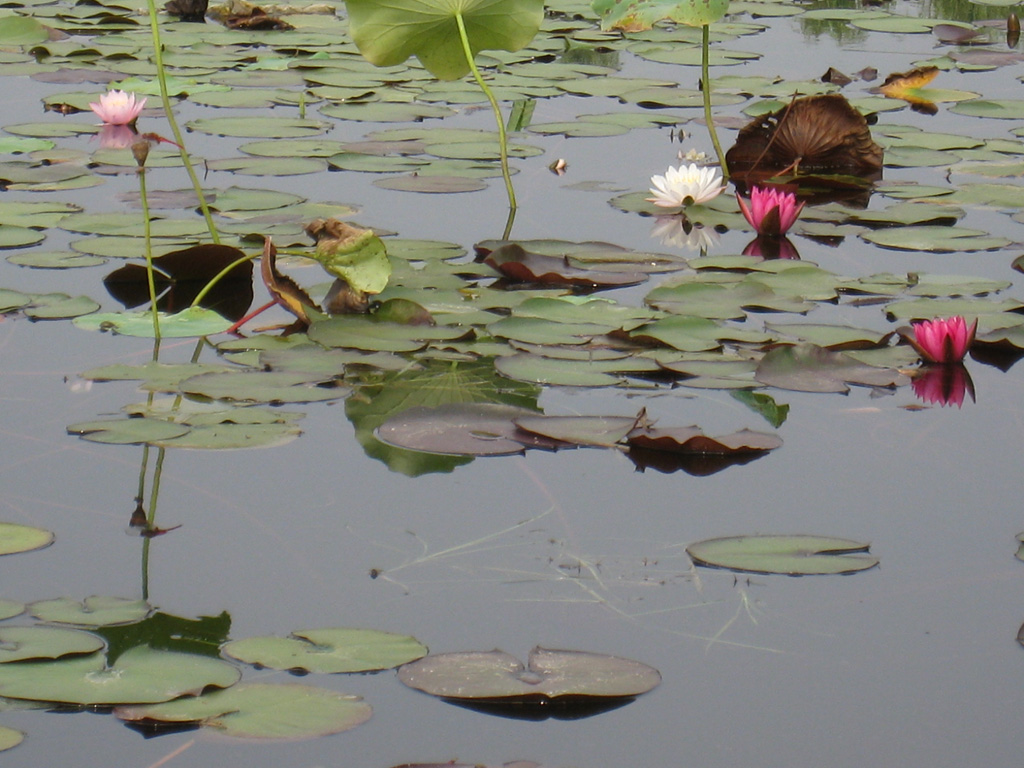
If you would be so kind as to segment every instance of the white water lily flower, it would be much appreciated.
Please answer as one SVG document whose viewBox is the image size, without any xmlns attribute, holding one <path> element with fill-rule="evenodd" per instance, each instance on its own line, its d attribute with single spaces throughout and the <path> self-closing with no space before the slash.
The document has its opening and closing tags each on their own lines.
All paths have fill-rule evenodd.
<svg viewBox="0 0 1024 768">
<path fill-rule="evenodd" d="M 651 180 L 653 186 L 650 190 L 654 197 L 646 199 L 659 207 L 674 208 L 703 203 L 714 198 L 724 190 L 723 179 L 713 167 L 702 167 L 692 163 L 678 168 L 669 167 L 664 176 L 654 175 Z"/>
</svg>

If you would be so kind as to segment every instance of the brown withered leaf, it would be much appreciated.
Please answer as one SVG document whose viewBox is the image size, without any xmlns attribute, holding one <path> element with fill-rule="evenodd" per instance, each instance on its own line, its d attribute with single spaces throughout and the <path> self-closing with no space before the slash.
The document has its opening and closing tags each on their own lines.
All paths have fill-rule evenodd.
<svg viewBox="0 0 1024 768">
<path fill-rule="evenodd" d="M 484 262 L 514 282 L 550 285 L 565 285 L 589 290 L 635 285 L 645 282 L 649 276 L 638 272 L 615 272 L 585 269 L 572 266 L 566 258 L 528 252 L 518 243 L 507 243 L 487 253 Z"/>
<path fill-rule="evenodd" d="M 838 174 L 872 180 L 881 178 L 883 151 L 872 139 L 866 119 L 841 94 L 826 94 L 793 99 L 791 103 L 777 111 L 757 118 L 745 126 L 739 133 L 735 145 L 727 152 L 726 159 L 730 172 L 749 184 L 777 175 L 813 174 L 817 175 Z"/>
<path fill-rule="evenodd" d="M 850 84 L 853 79 L 833 67 L 829 67 L 829 68 L 820 79 L 824 82 L 834 84 L 840 87 Z"/>
<path fill-rule="evenodd" d="M 276 267 L 276 250 L 270 238 L 266 236 L 261 264 L 261 274 L 266 287 L 274 301 L 287 311 L 295 316 L 302 327 L 307 327 L 312 321 L 309 311 L 318 312 L 315 304 L 305 291 L 301 288 L 289 277 L 280 273 Z"/>
<path fill-rule="evenodd" d="M 628 435 L 627 442 L 630 447 L 674 453 L 723 455 L 761 453 L 775 449 L 782 445 L 782 440 L 775 435 L 757 432 L 745 429 L 731 434 L 719 437 L 709 437 L 697 426 L 669 428 L 658 428 L 649 426 L 635 430 Z"/>
</svg>

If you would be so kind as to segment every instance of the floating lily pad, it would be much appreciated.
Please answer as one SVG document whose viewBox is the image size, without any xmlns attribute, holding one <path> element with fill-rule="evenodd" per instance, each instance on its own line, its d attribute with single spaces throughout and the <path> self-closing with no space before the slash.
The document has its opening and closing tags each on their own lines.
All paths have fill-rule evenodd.
<svg viewBox="0 0 1024 768">
<path fill-rule="evenodd" d="M 25 734 L 20 731 L 4 726 L 0 726 L 0 751 L 4 751 L 12 748 L 18 745 L 24 740 Z"/>
<path fill-rule="evenodd" d="M 660 683 L 661 677 L 657 670 L 639 662 L 619 657 L 581 651 L 553 650 L 536 647 L 531 652 L 526 666 L 513 656 L 499 650 L 484 652 L 458 652 L 431 655 L 401 667 L 398 673 L 399 680 L 408 686 L 432 695 L 455 701 L 506 701 L 541 702 L 561 699 L 610 698 L 633 698 L 651 690 Z"/>
<path fill-rule="evenodd" d="M 292 403 L 318 402 L 336 399 L 346 395 L 348 390 L 338 386 L 332 378 L 307 374 L 270 371 L 245 371 L 232 373 L 207 373 L 185 379 L 176 386 L 178 390 L 187 394 L 221 400 L 230 400 L 239 402 Z"/>
<path fill-rule="evenodd" d="M 48 546 L 54 542 L 54 534 L 47 530 L 39 528 L 12 523 L 0 522 L 0 555 L 12 554 L 40 549 Z"/>
<path fill-rule="evenodd" d="M 68 434 L 77 434 L 82 438 L 91 442 L 121 445 L 150 443 L 154 441 L 165 440 L 186 434 L 191 430 L 188 426 L 162 420 L 145 418 L 124 418 L 122 419 L 107 419 L 73 424 L 67 427 Z"/>
<path fill-rule="evenodd" d="M 908 226 L 889 228 L 860 234 L 863 239 L 885 248 L 934 252 L 938 253 L 962 251 L 968 252 L 977 251 L 996 250 L 1010 245 L 1010 241 L 1004 238 L 990 235 L 988 232 L 960 227 L 936 226 Z"/>
<path fill-rule="evenodd" d="M 27 660 L 54 659 L 70 655 L 90 654 L 103 648 L 105 644 L 101 637 L 87 632 L 69 629 L 34 627 L 10 627 L 0 628 L 0 663 L 19 662 Z"/>
<path fill-rule="evenodd" d="M 173 315 L 160 315 L 160 330 L 162 338 L 185 338 L 205 336 L 223 332 L 230 327 L 231 322 L 211 310 L 196 307 L 184 310 Z M 117 334 L 152 338 L 154 334 L 152 315 L 148 312 L 126 312 L 122 313 L 97 313 L 75 318 L 73 322 L 78 327 L 88 330 L 108 331 Z"/>
<path fill-rule="evenodd" d="M 714 437 L 707 437 L 699 427 L 667 428 L 658 428 L 651 426 L 643 426 L 632 431 L 628 437 L 629 446 L 637 448 L 684 454 L 709 454 L 713 455 L 756 454 L 765 453 L 781 446 L 783 441 L 775 435 L 746 430 L 742 430 L 729 435 Z"/>
<path fill-rule="evenodd" d="M 226 655 L 243 662 L 273 669 L 290 670 L 298 669 L 318 673 L 344 673 L 374 671 L 393 668 L 422 657 L 427 653 L 427 648 L 412 637 L 382 631 L 348 628 L 327 628 L 292 632 L 290 638 L 265 637 L 249 638 L 229 642 L 221 649 Z"/>
<path fill-rule="evenodd" d="M 152 725 L 195 724 L 212 728 L 227 736 L 262 740 L 315 738 L 348 730 L 368 721 L 373 711 L 361 698 L 307 685 L 248 683 L 225 690 L 151 706 L 118 707 L 114 712 L 119 719 Z"/>
<path fill-rule="evenodd" d="M 31 614 L 42 621 L 53 623 L 95 627 L 132 623 L 145 619 L 152 609 L 146 601 L 109 596 L 91 596 L 81 602 L 68 598 L 62 598 L 40 601 L 30 604 L 28 609 Z"/>
<path fill-rule="evenodd" d="M 225 415 L 222 423 L 207 425 L 192 426 L 186 434 L 172 438 L 153 440 L 150 444 L 165 448 L 184 448 L 202 450 L 225 450 L 276 447 L 289 443 L 300 435 L 302 431 L 297 425 L 286 423 L 260 424 L 244 423 L 234 423 L 230 415 Z"/>
<path fill-rule="evenodd" d="M 21 266 L 42 269 L 64 269 L 96 266 L 107 262 L 104 258 L 67 251 L 61 252 L 31 251 L 24 253 L 14 254 L 7 257 L 8 262 Z"/>
<path fill-rule="evenodd" d="M 60 702 L 87 705 L 105 705 L 167 701 L 185 694 L 199 692 L 208 686 L 225 687 L 232 685 L 240 678 L 239 668 L 222 661 L 197 655 L 150 649 L 139 645 L 121 654 L 112 666 L 108 666 L 102 653 L 77 658 L 38 662 L 33 661 L 0 665 L 0 695 L 11 698 Z"/>
<path fill-rule="evenodd" d="M 812 344 L 803 344 L 795 346 L 780 346 L 768 352 L 758 366 L 755 376 L 759 382 L 783 389 L 811 392 L 827 392 L 848 393 L 850 384 L 881 387 L 897 386 L 908 383 L 908 378 L 897 370 L 870 366 L 861 363 L 842 352 L 833 352 Z"/>
<path fill-rule="evenodd" d="M 871 569 L 879 563 L 878 558 L 868 554 L 869 544 L 845 539 L 802 535 L 787 536 L 738 536 L 706 540 L 687 546 L 687 552 L 696 564 L 744 572 L 767 573 L 794 575 L 835 574 L 849 573 Z"/>
<path fill-rule="evenodd" d="M 244 117 L 226 117 L 202 118 L 192 121 L 188 125 L 190 129 L 214 135 L 247 138 L 295 138 L 313 136 L 324 132 L 328 124 L 318 121 L 287 117 L 248 116 Z"/>
<path fill-rule="evenodd" d="M 529 432 L 547 437 L 559 441 L 576 445 L 611 447 L 622 441 L 637 424 L 637 417 L 553 416 L 524 416 L 515 419 L 516 425 Z"/>
<path fill-rule="evenodd" d="M 22 603 L 12 600 L 0 599 L 0 620 L 7 619 L 19 615 L 24 612 L 26 606 Z"/>
<path fill-rule="evenodd" d="M 514 423 L 514 419 L 535 414 L 528 409 L 493 403 L 457 403 L 433 408 L 418 406 L 401 412 L 383 422 L 375 432 L 376 437 L 386 444 L 411 450 L 450 455 L 477 456 L 511 455 L 523 452 L 528 444 L 552 446 L 554 442 L 522 433 Z"/>
</svg>

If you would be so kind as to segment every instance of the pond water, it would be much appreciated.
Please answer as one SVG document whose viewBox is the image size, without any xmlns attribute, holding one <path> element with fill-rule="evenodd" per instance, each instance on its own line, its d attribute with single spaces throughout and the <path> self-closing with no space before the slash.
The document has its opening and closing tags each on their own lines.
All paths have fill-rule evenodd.
<svg viewBox="0 0 1024 768">
<path fill-rule="evenodd" d="M 1024 656 L 1016 637 L 1024 618 L 1017 550 L 1022 383 L 1012 343 L 983 345 L 965 361 L 975 390 L 960 407 L 919 401 L 906 378 L 894 387 L 855 386 L 844 396 L 761 386 L 789 415 L 774 427 L 726 389 L 626 377 L 615 387 L 521 385 L 520 393 L 549 415 L 635 416 L 642 407 L 662 427 L 697 424 L 710 436 L 747 428 L 779 436 L 784 445 L 748 463 L 676 471 L 638 470 L 625 451 L 586 449 L 467 459 L 443 472 L 400 473 L 361 445 L 376 413 L 431 402 L 433 389 L 485 394 L 520 386 L 490 374 L 380 387 L 371 366 L 351 368 L 337 400 L 269 407 L 268 414 L 297 413 L 298 440 L 256 450 L 197 450 L 97 444 L 66 433 L 69 425 L 123 416 L 125 406 L 147 400 L 137 381 L 92 381 L 79 375 L 102 366 L 146 364 L 153 340 L 87 330 L 66 320 L 32 322 L 14 309 L 0 323 L 4 411 L 0 445 L 4 521 L 53 530 L 52 547 L 2 558 L 2 597 L 20 603 L 97 595 L 139 599 L 177 618 L 221 617 L 219 641 L 346 625 L 413 635 L 434 653 L 499 648 L 522 658 L 535 646 L 593 651 L 642 661 L 661 671 L 662 684 L 624 707 L 585 719 L 530 721 L 482 714 L 406 689 L 393 674 L 301 676 L 246 666 L 245 681 L 300 682 L 362 696 L 374 709 L 370 722 L 334 736 L 287 742 L 231 740 L 207 728 L 144 738 L 107 712 L 5 711 L 0 724 L 26 733 L 4 765 L 377 766 L 453 761 L 488 765 L 526 759 L 546 766 L 689 765 L 1011 765 L 1022 749 L 1018 716 Z M 1004 9 L 975 5 L 734 3 L 727 21 L 712 26 L 712 49 L 757 54 L 745 63 L 712 66 L 712 77 L 768 78 L 716 90 L 733 97 L 713 109 L 725 147 L 768 92 L 784 101 L 833 67 L 849 75 L 875 66 L 878 81 L 854 81 L 841 92 L 880 111 L 871 131 L 888 152 L 884 178 L 866 210 L 884 212 L 905 198 L 959 206 L 956 225 L 939 222 L 916 249 L 879 247 L 851 209 L 809 204 L 790 238 L 804 262 L 852 280 L 883 273 L 941 279 L 970 295 L 980 280 L 1013 284 L 977 297 L 981 338 L 1018 323 L 1000 302 L 1024 300 L 1012 265 L 1021 248 L 1019 164 L 1020 65 L 1002 59 Z M 70 204 L 115 221 L 29 221 L 46 240 L 8 250 L 12 263 L 0 262 L 0 287 L 29 294 L 82 294 L 117 312 L 101 278 L 142 251 L 138 185 L 128 150 L 99 150 L 93 115 L 41 112 L 41 102 L 85 107 L 111 78 L 152 76 L 145 16 L 108 2 L 101 17 L 41 3 L 13 9 L 76 36 L 68 40 L 6 44 L 2 98 L 8 135 L 52 140 L 53 145 L 1 157 L 4 175 L 76 168 L 69 181 L 36 191 L 12 183 L 0 203 L 0 232 L 16 225 L 13 203 Z M 622 97 L 582 96 L 577 85 L 538 100 L 529 129 L 512 139 L 542 152 L 512 161 L 519 204 L 511 238 L 610 242 L 623 248 L 696 260 L 702 252 L 653 237 L 647 183 L 690 148 L 714 155 L 698 106 L 644 109 L 630 102 L 636 82 L 621 85 Z M 347 39 L 344 6 L 333 16 L 293 16 L 298 32 L 247 33 L 162 20 L 173 75 L 216 84 L 218 55 L 225 70 L 282 58 L 290 68 L 259 86 L 279 100 L 274 109 L 212 104 L 197 88 L 175 108 L 178 119 L 297 117 L 298 91 L 310 88 L 307 119 L 344 101 L 320 100 L 309 55 L 340 56 L 352 87 L 375 91 L 366 101 L 395 102 L 453 104 L 447 118 L 390 122 L 332 118 L 309 135 L 347 143 L 393 128 L 493 128 L 493 117 L 467 89 L 443 90 L 413 61 L 375 82 Z M 486 190 L 452 195 L 390 191 L 372 183 L 390 175 L 349 170 L 290 175 L 200 169 L 204 189 L 259 188 L 358 209 L 345 217 L 401 240 L 440 241 L 471 252 L 475 242 L 502 237 L 507 211 L 505 191 L 491 159 Z M 700 67 L 656 60 L 692 52 L 693 31 L 665 26 L 623 39 L 604 32 L 585 2 L 550 2 L 542 34 L 520 54 L 480 54 L 514 74 L 536 57 L 553 67 L 566 39 L 619 52 L 616 69 L 587 72 L 586 82 L 648 77 L 696 90 Z M 868 542 L 880 566 L 851 575 L 791 577 L 696 567 L 685 548 L 704 539 L 744 534 L 817 534 Z M 990 117 L 967 116 L 940 98 L 934 117 L 866 92 L 885 77 L 928 62 L 942 69 L 931 87 L 972 92 L 995 104 Z M 440 318 L 452 275 L 488 295 L 491 276 L 467 257 L 438 278 L 434 246 L 393 246 L 394 286 L 407 281 Z M 889 333 L 901 324 L 885 308 L 908 293 L 897 291 L 883 301 L 818 301 L 809 313 L 748 313 L 735 327 L 761 332 L 765 323 L 809 322 Z M 984 49 L 946 44 L 930 27 L 880 32 L 875 17 L 978 23 L 1000 55 L 973 69 L 955 57 Z M 253 214 L 243 206 L 217 216 L 224 242 L 254 254 L 262 245 L 237 236 L 272 229 L 282 249 L 302 234 L 294 211 L 244 227 L 230 225 Z M 544 124 L 626 112 L 663 120 L 609 138 L 537 133 Z M 724 225 L 704 256 L 737 256 L 753 236 L 726 195 L 692 217 Z M 159 463 L 158 527 L 182 526 L 147 541 L 127 529 L 143 471 L 147 509 Z M 238 147 L 258 139 L 197 130 L 185 134 L 189 152 L 210 162 L 241 156 Z M 18 259 L 68 250 L 118 254 L 102 265 L 61 270 L 18 266 Z M 319 298 L 330 281 L 318 266 L 282 258 L 279 266 Z M 677 276 L 668 272 L 637 286 L 597 293 L 625 307 L 642 307 L 648 291 Z M 148 191 L 187 189 L 190 181 L 177 164 L 147 170 Z M 158 217 L 190 223 L 183 243 L 208 242 L 200 217 L 185 206 L 153 210 Z M 159 360 L 180 365 L 193 358 L 196 340 L 164 338 Z M 1003 241 L 946 251 L 947 239 L 971 229 Z M 908 371 L 918 366 L 901 345 L 878 365 Z M 169 136 L 158 108 L 144 112 L 138 127 Z M 956 139 L 893 139 L 901 125 Z M 291 320 L 277 308 L 245 328 Z M 72 70 L 93 73 L 81 84 L 52 76 Z M 112 233 L 135 238 L 133 247 L 94 239 Z M 229 352 L 206 347 L 199 360 L 216 363 Z M 563 177 L 548 169 L 560 157 L 569 164 Z M 417 278 L 416 250 L 431 266 Z M 0 625 L 33 625 L 26 613 Z M 257 276 L 255 307 L 268 297 Z M 942 190 L 911 194 L 911 184 Z M 956 288 L 935 293 L 950 303 Z"/>
</svg>

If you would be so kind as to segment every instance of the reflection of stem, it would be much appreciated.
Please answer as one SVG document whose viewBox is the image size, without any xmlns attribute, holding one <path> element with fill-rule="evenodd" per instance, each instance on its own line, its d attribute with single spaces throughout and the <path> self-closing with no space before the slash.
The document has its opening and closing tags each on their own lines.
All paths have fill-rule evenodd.
<svg viewBox="0 0 1024 768">
<path fill-rule="evenodd" d="M 244 256 L 236 260 L 224 268 L 205 285 L 195 298 L 190 306 L 195 307 L 200 306 L 201 302 L 218 282 L 224 278 L 236 267 L 246 262 L 256 259 L 261 254 L 254 254 L 251 256 Z"/>
<path fill-rule="evenodd" d="M 711 111 L 711 84 L 709 74 L 709 25 L 705 23 L 702 27 L 702 79 L 705 120 L 715 150 L 718 157 L 723 176 L 723 182 L 728 181 L 729 173 L 726 160 L 717 135 Z"/>
<path fill-rule="evenodd" d="M 466 60 L 476 81 L 488 99 L 496 118 L 499 135 L 500 152 L 502 172 L 508 196 L 510 208 L 514 211 L 517 207 L 514 190 L 512 184 L 508 162 L 507 135 L 498 103 L 493 93 L 484 80 L 475 63 L 468 37 L 464 20 L 461 13 L 457 12 L 455 16 Z"/>
<path fill-rule="evenodd" d="M 173 113 L 171 105 L 162 55 L 162 43 L 160 37 L 158 15 L 155 0 L 147 0 L 153 44 L 154 58 L 163 109 L 178 146 L 181 159 L 191 181 L 213 242 L 219 244 L 219 235 L 189 155 L 185 147 L 185 141 Z"/>
<path fill-rule="evenodd" d="M 161 336 L 155 284 L 152 248 L 152 236 L 146 182 L 146 167 L 138 167 L 138 174 L 140 189 L 140 197 L 144 221 L 144 243 L 148 285 L 150 297 L 150 305 L 153 318 L 153 326 L 155 342 L 153 356 L 155 362 L 158 355 Z"/>
<path fill-rule="evenodd" d="M 147 529 L 151 531 L 156 529 L 155 522 L 163 463 L 167 450 L 161 446 L 158 450 L 154 472 L 147 519 Z M 148 572 L 150 545 L 152 540 L 152 536 L 146 536 L 143 543 L 142 562 L 142 585 L 143 599 L 149 601 L 149 576 Z"/>
</svg>

